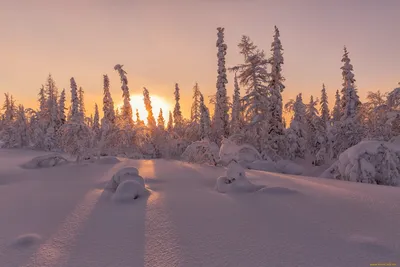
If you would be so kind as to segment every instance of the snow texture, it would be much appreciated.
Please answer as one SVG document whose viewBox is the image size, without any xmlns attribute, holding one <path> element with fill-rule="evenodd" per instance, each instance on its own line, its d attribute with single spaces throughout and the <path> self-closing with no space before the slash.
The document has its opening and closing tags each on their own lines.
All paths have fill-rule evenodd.
<svg viewBox="0 0 400 267">
<path fill-rule="evenodd" d="M 201 164 L 205 163 L 213 165 L 216 165 L 218 161 L 218 156 L 219 150 L 218 146 L 214 143 L 209 141 L 208 139 L 204 139 L 204 140 L 194 142 L 187 147 L 183 153 L 181 157 L 184 160 L 188 162 Z"/>
<path fill-rule="evenodd" d="M 138 171 L 137 168 L 133 167 L 127 167 L 120 170 L 113 175 L 107 187 L 107 189 L 111 189 L 109 190 L 114 191 L 119 187 L 119 185 L 125 181 L 132 180 L 137 182 L 143 186 L 144 187 L 145 186 L 144 179 L 140 176 Z"/>
<path fill-rule="evenodd" d="M 134 200 L 139 198 L 140 197 L 144 196 L 147 191 L 143 185 L 139 182 L 135 180 L 128 180 L 121 182 L 118 186 L 115 192 L 112 197 L 113 200 L 118 202 L 122 202 Z"/>
<path fill-rule="evenodd" d="M 216 177 L 225 176 L 226 168 L 193 164 L 170 160 L 127 160 L 115 165 L 86 164 L 85 166 L 74 164 L 35 170 L 20 169 L 19 165 L 36 156 L 43 155 L 43 152 L 12 149 L 0 149 L 0 266 L 49 267 L 111 266 L 115 267 L 172 266 L 310 266 L 327 267 L 350 266 L 368 266 L 372 263 L 400 262 L 400 241 L 399 230 L 400 188 L 348 182 L 337 180 L 269 173 L 250 170 L 245 170 L 249 182 L 265 187 L 257 192 L 244 194 L 222 194 L 215 191 Z M 111 193 L 103 190 L 112 175 L 125 167 L 136 167 L 151 192 L 150 197 L 134 199 L 133 205 L 118 205 L 110 200 Z M 16 249 L 10 245 L 21 236 L 33 232 L 42 238 L 24 249 Z"/>
<path fill-rule="evenodd" d="M 33 233 L 29 233 L 31 234 L 26 234 L 18 236 L 12 243 L 12 247 L 21 249 L 30 247 L 40 242 L 41 240 L 42 239 L 40 235 Z"/>
<path fill-rule="evenodd" d="M 120 162 L 121 162 L 118 158 L 110 156 L 106 157 L 103 157 L 97 160 L 97 163 L 100 164 L 116 164 Z"/>
</svg>

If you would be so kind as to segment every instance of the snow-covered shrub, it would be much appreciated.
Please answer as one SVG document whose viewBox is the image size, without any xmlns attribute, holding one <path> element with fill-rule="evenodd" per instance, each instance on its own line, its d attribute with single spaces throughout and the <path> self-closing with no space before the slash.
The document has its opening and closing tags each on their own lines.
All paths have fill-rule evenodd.
<svg viewBox="0 0 400 267">
<path fill-rule="evenodd" d="M 262 188 L 262 186 L 255 185 L 250 182 L 247 177 L 245 173 L 245 169 L 241 165 L 235 161 L 231 161 L 227 168 L 226 175 L 221 177 L 217 178 L 216 185 L 216 190 L 221 193 L 238 192 L 253 192 L 258 190 Z"/>
<path fill-rule="evenodd" d="M 127 201 L 136 199 L 143 196 L 147 194 L 147 191 L 143 185 L 139 182 L 135 180 L 127 180 L 119 184 L 119 185 L 116 190 L 112 197 L 113 200 L 121 202 L 122 201 Z"/>
<path fill-rule="evenodd" d="M 204 140 L 194 142 L 188 146 L 182 155 L 182 159 L 189 162 L 202 164 L 205 163 L 216 165 L 218 161 L 218 156 L 219 150 L 218 146 L 214 143 L 209 141 L 208 139 L 204 139 Z"/>
<path fill-rule="evenodd" d="M 58 153 L 55 153 L 46 155 L 42 156 L 39 156 L 32 159 L 28 162 L 22 165 L 23 168 L 33 169 L 40 168 L 44 168 L 53 167 L 58 165 L 67 163 L 68 161 Z"/>
<path fill-rule="evenodd" d="M 363 141 L 358 144 L 346 150 L 340 154 L 338 161 L 334 163 L 331 167 L 322 174 L 321 177 L 334 178 L 342 180 L 367 183 L 396 186 L 400 184 L 400 146 L 394 143 L 379 141 Z"/>
<path fill-rule="evenodd" d="M 115 191 L 121 183 L 128 180 L 132 180 L 137 182 L 141 184 L 144 188 L 145 185 L 144 180 L 139 174 L 139 172 L 137 168 L 131 167 L 127 167 L 120 170 L 112 176 L 112 177 L 108 185 L 107 184 L 107 189 L 112 190 L 110 191 Z"/>
<path fill-rule="evenodd" d="M 219 153 L 220 162 L 225 165 L 234 160 L 242 163 L 246 165 L 248 163 L 261 159 L 261 156 L 256 149 L 252 146 L 247 144 L 237 145 L 236 142 L 230 139 L 224 138 L 222 141 L 221 147 Z"/>
<path fill-rule="evenodd" d="M 86 157 L 91 156 L 92 152 L 91 149 L 92 141 L 91 143 L 92 138 L 92 134 L 91 130 L 88 126 L 81 122 L 69 122 L 60 128 L 62 139 L 62 146 L 65 152 L 77 157 L 77 162 Z"/>
</svg>

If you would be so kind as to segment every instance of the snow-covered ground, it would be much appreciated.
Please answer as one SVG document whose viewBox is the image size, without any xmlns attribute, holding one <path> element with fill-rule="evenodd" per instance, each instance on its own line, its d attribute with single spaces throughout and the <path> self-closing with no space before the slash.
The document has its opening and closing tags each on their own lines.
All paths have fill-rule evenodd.
<svg viewBox="0 0 400 267">
<path fill-rule="evenodd" d="M 207 266 L 320 266 L 369 266 L 373 263 L 400 263 L 400 187 L 392 187 L 246 170 L 246 175 L 253 184 L 266 186 L 257 192 L 249 193 L 221 194 L 215 190 L 216 179 L 225 173 L 225 168 L 196 165 L 177 161 L 159 160 L 124 160 L 105 163 L 69 164 L 51 168 L 25 169 L 18 166 L 43 153 L 18 150 L 0 150 L 0 267 L 25 266 L 49 267 L 66 266 L 74 267 Z M 114 174 L 123 167 L 136 167 L 151 192 L 149 196 L 126 203 L 112 201 L 112 193 L 104 189 Z"/>
</svg>

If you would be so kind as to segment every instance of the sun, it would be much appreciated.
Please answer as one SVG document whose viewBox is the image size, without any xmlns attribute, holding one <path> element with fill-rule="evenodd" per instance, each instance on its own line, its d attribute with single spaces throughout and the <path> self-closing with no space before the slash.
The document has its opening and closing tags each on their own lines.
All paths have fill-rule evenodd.
<svg viewBox="0 0 400 267">
<path fill-rule="evenodd" d="M 166 124 L 168 121 L 169 113 L 171 110 L 171 105 L 163 98 L 159 96 L 155 95 L 150 96 L 152 107 L 153 112 L 156 122 L 161 108 L 163 112 L 163 116 Z M 133 120 L 136 121 L 136 109 L 138 109 L 139 115 L 141 120 L 143 120 L 147 125 L 147 118 L 148 114 L 145 108 L 144 102 L 143 99 L 143 95 L 133 95 L 132 94 L 130 103 L 131 103 L 133 114 Z"/>
</svg>

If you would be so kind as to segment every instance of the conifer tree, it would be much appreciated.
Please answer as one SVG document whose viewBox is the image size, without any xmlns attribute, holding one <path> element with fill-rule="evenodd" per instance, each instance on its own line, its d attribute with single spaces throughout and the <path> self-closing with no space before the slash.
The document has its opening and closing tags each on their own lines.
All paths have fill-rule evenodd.
<svg viewBox="0 0 400 267">
<path fill-rule="evenodd" d="M 191 122 L 194 123 L 199 123 L 200 119 L 200 93 L 201 95 L 199 88 L 198 83 L 196 83 L 193 89 L 193 100 L 191 110 Z"/>
<path fill-rule="evenodd" d="M 163 130 L 165 130 L 165 120 L 164 120 L 162 108 L 161 107 L 159 113 L 158 117 L 157 122 L 158 129 Z"/>
<path fill-rule="evenodd" d="M 59 125 L 59 121 L 58 114 L 59 110 L 58 109 L 58 90 L 55 83 L 54 79 L 53 79 L 51 74 L 49 74 L 46 84 L 45 89 L 47 103 L 46 104 L 46 112 L 48 113 L 47 117 L 49 121 L 48 122 L 49 125 L 52 125 L 52 127 L 55 127 Z"/>
<path fill-rule="evenodd" d="M 169 111 L 169 116 L 168 120 L 167 129 L 168 132 L 172 132 L 173 128 L 173 116 L 171 111 Z"/>
<path fill-rule="evenodd" d="M 143 90 L 143 94 L 145 107 L 148 114 L 147 120 L 147 124 L 150 129 L 155 129 L 156 127 L 156 122 L 153 113 L 152 109 L 151 100 L 148 89 L 144 87 Z"/>
<path fill-rule="evenodd" d="M 293 119 L 287 132 L 288 146 L 289 158 L 293 159 L 297 157 L 304 158 L 306 150 L 307 139 L 307 135 L 306 131 L 307 127 L 306 114 L 306 107 L 302 100 L 302 94 L 299 94 L 296 98 L 293 108 L 294 110 L 294 114 Z"/>
<path fill-rule="evenodd" d="M 109 79 L 107 75 L 103 75 L 103 112 L 104 114 L 102 122 L 102 126 L 107 124 L 108 125 L 114 125 L 115 121 L 115 115 L 114 104 L 110 91 L 110 84 Z"/>
<path fill-rule="evenodd" d="M 99 112 L 97 103 L 95 103 L 95 111 L 93 120 L 93 124 L 92 128 L 94 133 L 97 139 L 98 137 L 99 139 L 100 133 L 100 125 Z"/>
<path fill-rule="evenodd" d="M 145 125 L 144 121 L 140 119 L 140 115 L 138 109 L 136 109 L 136 124 L 139 126 L 143 126 Z"/>
<path fill-rule="evenodd" d="M 79 102 L 77 85 L 74 78 L 73 77 L 70 79 L 71 93 L 71 118 L 70 120 L 74 122 L 83 122 L 83 120 L 81 120 L 81 115 L 79 109 Z"/>
<path fill-rule="evenodd" d="M 133 127 L 133 120 L 132 113 L 133 115 L 132 108 L 130 102 L 130 94 L 128 85 L 128 81 L 126 75 L 127 73 L 122 69 L 123 65 L 118 64 L 113 68 L 119 73 L 122 85 L 121 88 L 123 92 L 123 105 L 121 113 L 121 118 L 125 126 L 129 127 Z"/>
<path fill-rule="evenodd" d="M 78 94 L 78 100 L 79 98 L 78 105 L 78 110 L 80 118 L 81 121 L 85 121 L 86 113 L 85 105 L 84 100 L 84 91 L 82 87 L 79 87 Z"/>
<path fill-rule="evenodd" d="M 174 94 L 175 98 L 175 105 L 173 113 L 174 121 L 174 127 L 179 130 L 181 130 L 183 126 L 183 118 L 180 106 L 180 90 L 177 82 L 175 85 L 175 90 Z"/>
<path fill-rule="evenodd" d="M 325 85 L 323 83 L 322 88 L 321 95 L 320 106 L 321 118 L 325 128 L 330 119 L 330 114 L 328 104 L 328 97 L 326 91 Z"/>
<path fill-rule="evenodd" d="M 341 100 L 339 92 L 339 90 L 337 90 L 335 96 L 335 102 L 334 107 L 332 113 L 332 121 L 335 122 L 339 122 L 341 118 Z"/>
<path fill-rule="evenodd" d="M 240 90 L 237 78 L 236 72 L 235 71 L 234 82 L 234 91 L 232 107 L 231 124 L 231 134 L 234 134 L 239 132 L 241 127 L 240 110 L 241 112 L 240 94 Z"/>
<path fill-rule="evenodd" d="M 216 46 L 218 49 L 217 58 L 218 56 L 218 71 L 217 82 L 216 86 L 217 88 L 215 110 L 214 108 L 213 124 L 212 128 L 215 141 L 219 144 L 223 137 L 227 137 L 229 134 L 229 130 L 228 128 L 229 124 L 229 120 L 228 109 L 229 111 L 228 103 L 226 87 L 225 86 L 227 82 L 227 78 L 225 64 L 225 58 L 227 46 L 224 42 L 224 28 L 219 27 L 217 36 L 218 36 Z"/>
<path fill-rule="evenodd" d="M 200 94 L 200 112 L 201 110 L 200 117 L 200 139 L 209 138 L 211 127 L 211 123 L 209 111 L 207 107 L 204 102 L 204 98 L 202 94 Z"/>
<path fill-rule="evenodd" d="M 46 116 L 48 115 L 47 110 L 47 102 L 45 90 L 44 86 L 42 85 L 40 89 L 40 91 L 38 95 L 40 97 L 38 98 L 39 104 L 39 119 L 41 122 L 41 124 L 42 126 L 48 123 L 48 119 Z"/>
<path fill-rule="evenodd" d="M 66 98 L 65 93 L 65 89 L 63 89 L 60 95 L 59 102 L 59 106 L 58 104 L 59 110 L 59 115 L 60 123 L 61 125 L 65 124 L 66 120 L 65 109 L 66 111 L 65 104 Z"/>
</svg>

